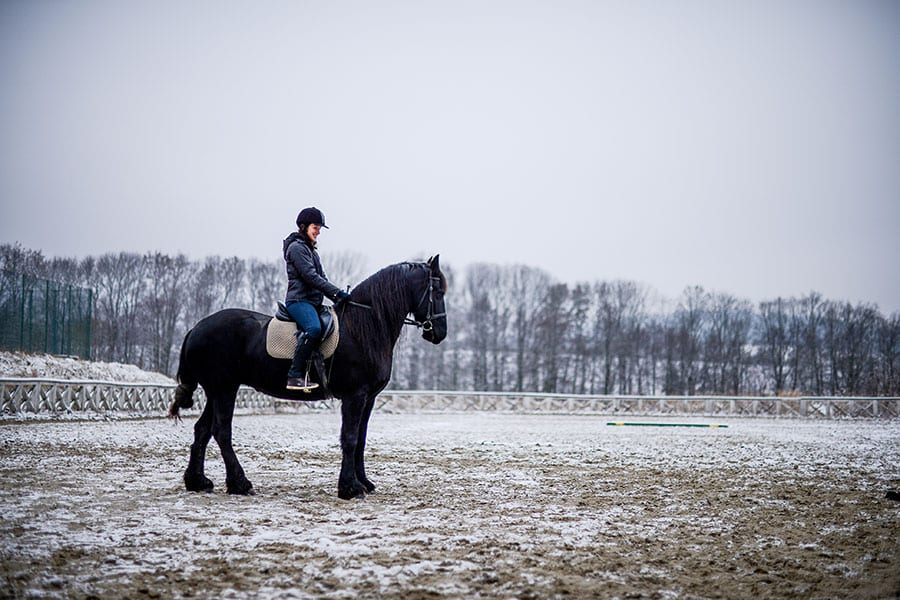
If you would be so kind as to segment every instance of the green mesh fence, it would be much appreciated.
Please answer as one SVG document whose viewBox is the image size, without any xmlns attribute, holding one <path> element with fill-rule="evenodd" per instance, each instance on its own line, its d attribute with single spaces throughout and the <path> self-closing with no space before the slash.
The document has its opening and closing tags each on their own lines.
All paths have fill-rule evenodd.
<svg viewBox="0 0 900 600">
<path fill-rule="evenodd" d="M 10 272 L 0 272 L 0 349 L 78 356 L 87 359 L 91 359 L 91 325 L 94 297 L 93 290 Z"/>
</svg>

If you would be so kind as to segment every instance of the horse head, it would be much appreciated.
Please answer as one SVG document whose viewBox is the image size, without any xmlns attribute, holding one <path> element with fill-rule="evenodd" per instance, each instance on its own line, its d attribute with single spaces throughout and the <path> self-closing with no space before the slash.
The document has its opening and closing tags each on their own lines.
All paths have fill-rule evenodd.
<svg viewBox="0 0 900 600">
<path fill-rule="evenodd" d="M 424 329 L 422 335 L 425 340 L 437 344 L 444 340 L 447 334 L 447 318 L 444 297 L 447 287 L 446 279 L 439 266 L 439 254 L 420 264 L 421 269 L 414 269 L 410 275 L 414 306 L 412 313 L 414 317 L 412 323 Z"/>
</svg>

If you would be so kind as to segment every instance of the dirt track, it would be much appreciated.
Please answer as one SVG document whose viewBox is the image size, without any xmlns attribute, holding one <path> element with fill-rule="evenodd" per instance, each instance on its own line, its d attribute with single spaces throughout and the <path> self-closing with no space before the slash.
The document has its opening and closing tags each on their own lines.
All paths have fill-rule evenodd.
<svg viewBox="0 0 900 600">
<path fill-rule="evenodd" d="M 0 596 L 126 597 L 531 598 L 768 598 L 897 597 L 900 592 L 900 502 L 885 499 L 886 490 L 900 488 L 900 423 L 727 420 L 729 429 L 606 427 L 607 418 L 472 414 L 374 415 L 366 466 L 379 491 L 362 501 L 344 502 L 336 498 L 338 414 L 238 416 L 234 444 L 258 495 L 250 498 L 224 495 L 224 468 L 216 450 L 210 450 L 207 473 L 218 486 L 212 495 L 183 492 L 180 477 L 186 463 L 193 418 L 177 428 L 164 421 L 0 423 Z"/>
</svg>

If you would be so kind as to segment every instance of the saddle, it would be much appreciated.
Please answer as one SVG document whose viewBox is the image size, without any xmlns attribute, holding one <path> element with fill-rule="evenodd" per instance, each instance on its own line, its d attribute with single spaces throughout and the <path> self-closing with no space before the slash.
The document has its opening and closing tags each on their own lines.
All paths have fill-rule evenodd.
<svg viewBox="0 0 900 600">
<path fill-rule="evenodd" d="M 268 322 L 266 337 L 266 350 L 270 357 L 281 359 L 292 359 L 296 348 L 298 326 L 288 312 L 283 304 L 279 302 L 275 316 Z M 339 340 L 339 324 L 337 314 L 332 306 L 320 306 L 319 311 L 319 316 L 322 327 L 323 334 L 317 350 L 324 359 L 330 358 L 336 350 Z"/>
</svg>

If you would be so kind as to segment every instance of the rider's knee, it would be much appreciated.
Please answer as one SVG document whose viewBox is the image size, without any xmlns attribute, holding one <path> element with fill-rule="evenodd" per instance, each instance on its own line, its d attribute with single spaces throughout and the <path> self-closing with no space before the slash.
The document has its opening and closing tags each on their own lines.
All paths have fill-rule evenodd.
<svg viewBox="0 0 900 600">
<path fill-rule="evenodd" d="M 321 325 L 316 325 L 305 328 L 305 332 L 306 336 L 314 341 L 319 340 L 322 334 L 322 330 Z"/>
</svg>

